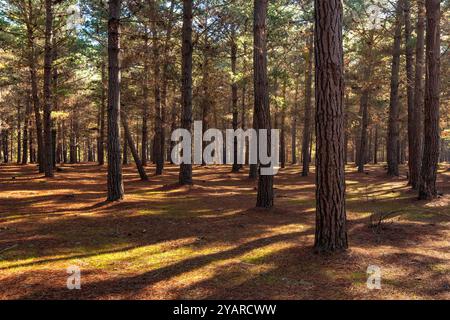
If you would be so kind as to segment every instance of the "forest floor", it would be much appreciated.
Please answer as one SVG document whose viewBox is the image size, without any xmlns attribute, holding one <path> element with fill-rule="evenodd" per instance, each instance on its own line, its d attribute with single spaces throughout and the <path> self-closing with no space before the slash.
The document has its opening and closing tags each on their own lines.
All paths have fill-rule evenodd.
<svg viewBox="0 0 450 320">
<path fill-rule="evenodd" d="M 103 202 L 106 194 L 106 170 L 93 164 L 63 165 L 54 179 L 47 180 L 37 173 L 34 166 L 0 165 L 0 299 L 400 299 L 450 299 L 450 170 L 444 165 L 439 176 L 439 187 L 446 195 L 431 203 L 416 200 L 416 194 L 407 187 L 406 176 L 392 179 L 386 177 L 382 166 L 368 166 L 366 174 L 358 174 L 352 166 L 347 169 L 347 205 L 350 249 L 344 254 L 318 255 L 313 252 L 315 207 L 314 194 L 314 177 L 301 178 L 298 167 L 287 167 L 276 178 L 276 207 L 269 211 L 255 209 L 256 183 L 247 179 L 246 173 L 230 174 L 228 167 L 194 167 L 195 187 L 180 187 L 176 186 L 178 168 L 169 165 L 164 176 L 152 177 L 149 182 L 140 182 L 133 166 L 126 167 L 124 173 L 126 196 L 125 201 L 110 204 Z M 382 272 L 382 290 L 368 290 L 367 285 L 367 268 L 372 265 L 380 267 Z M 73 265 L 81 268 L 81 290 L 67 290 L 67 268 Z M 386 213 L 397 210 L 378 228 L 369 228 L 372 213 Z"/>
</svg>

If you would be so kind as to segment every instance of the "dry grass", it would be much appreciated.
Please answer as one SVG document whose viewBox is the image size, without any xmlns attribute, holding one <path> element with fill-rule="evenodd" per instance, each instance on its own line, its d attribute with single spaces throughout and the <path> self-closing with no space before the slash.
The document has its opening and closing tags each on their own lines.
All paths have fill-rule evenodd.
<svg viewBox="0 0 450 320">
<path fill-rule="evenodd" d="M 249 181 L 244 174 L 230 174 L 227 167 L 194 168 L 195 187 L 176 187 L 177 168 L 169 167 L 163 177 L 151 177 L 150 182 L 140 182 L 133 166 L 125 169 L 126 199 L 119 203 L 105 204 L 105 169 L 92 165 L 65 165 L 53 180 L 47 180 L 36 174 L 34 166 L 0 166 L 0 299 L 54 299 L 176 299 L 326 299 L 450 299 L 450 196 L 431 203 L 419 202 L 406 185 L 405 177 L 389 180 L 378 165 L 369 167 L 368 174 L 357 174 L 353 168 L 348 167 L 348 207 L 350 250 L 342 255 L 317 256 L 312 251 L 314 232 L 314 178 L 301 178 L 297 167 L 284 168 L 276 179 L 276 208 L 269 211 L 255 210 L 255 182 Z M 369 291 L 366 286 L 366 270 L 369 265 L 379 265 L 383 271 L 382 291 Z M 69 291 L 66 287 L 66 268 L 71 265 L 80 266 L 82 271 L 82 291 Z M 375 212 L 385 212 L 399 209 L 404 210 L 389 219 L 378 233 L 369 228 L 369 216 Z M 449 193 L 450 172 L 443 168 L 439 183 L 442 190 Z"/>
</svg>

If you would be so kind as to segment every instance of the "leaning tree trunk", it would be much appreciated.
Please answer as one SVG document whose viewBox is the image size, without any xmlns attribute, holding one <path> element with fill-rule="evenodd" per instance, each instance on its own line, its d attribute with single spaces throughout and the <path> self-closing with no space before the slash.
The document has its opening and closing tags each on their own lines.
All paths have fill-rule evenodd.
<svg viewBox="0 0 450 320">
<path fill-rule="evenodd" d="M 348 246 L 347 235 L 345 199 L 344 112 L 343 98 L 344 88 L 342 29 L 343 10 L 341 0 L 315 0 L 315 68 L 316 76 L 315 80 L 317 157 L 316 162 L 317 170 L 316 182 L 317 186 L 316 193 L 316 218 L 315 249 L 320 252 L 345 250 Z"/>
<path fill-rule="evenodd" d="M 257 120 L 257 126 L 259 130 L 267 130 L 267 144 L 270 149 L 271 143 L 270 131 L 271 129 L 268 85 L 267 66 L 267 18 L 268 0 L 254 0 L 254 110 Z M 273 176 L 260 174 L 258 184 L 257 202 L 255 206 L 263 208 L 269 208 L 273 207 L 274 203 Z"/>
<path fill-rule="evenodd" d="M 426 29 L 426 65 L 425 104 L 424 137 L 425 141 L 424 148 L 421 177 L 419 191 L 419 198 L 423 200 L 431 200 L 437 197 L 438 193 L 436 186 L 436 182 L 440 149 L 440 126 L 439 122 L 440 104 L 440 7 L 440 0 L 426 0 L 426 7 L 427 22 Z"/>
<path fill-rule="evenodd" d="M 312 109 L 312 77 L 313 55 L 314 42 L 313 41 L 313 34 L 311 30 L 311 34 L 309 40 L 308 48 L 307 67 L 305 75 L 305 102 L 304 125 L 303 133 L 302 150 L 302 176 L 305 177 L 309 175 L 310 157 L 309 149 L 311 137 L 311 131 Z"/>
<path fill-rule="evenodd" d="M 399 80 L 400 58 L 401 50 L 402 12 L 403 2 L 402 0 L 398 0 L 396 11 L 396 20 L 393 50 L 391 77 L 390 100 L 387 145 L 388 176 L 399 176 L 399 130 Z"/>
<path fill-rule="evenodd" d="M 126 115 L 123 111 L 121 114 L 121 119 L 127 144 L 130 149 L 141 179 L 143 181 L 148 181 L 148 177 L 146 173 L 141 160 L 139 157 L 139 155 L 135 145 L 133 139 L 131 132 L 129 128 L 127 119 Z"/>
<path fill-rule="evenodd" d="M 414 83 L 414 95 L 413 99 L 414 103 L 411 115 L 410 141 L 409 160 L 410 180 L 409 182 L 412 188 L 418 190 L 420 183 L 420 176 L 422 163 L 423 141 L 423 120 L 424 98 L 424 83 L 423 79 L 424 71 L 424 39 L 425 17 L 425 8 L 423 0 L 418 0 L 417 4 L 418 8 L 417 27 L 416 31 L 417 35 L 416 42 L 416 57 Z"/>
<path fill-rule="evenodd" d="M 44 150 L 43 154 L 44 172 L 46 177 L 53 177 L 53 169 L 52 124 L 51 118 L 52 104 L 52 91 L 51 87 L 52 67 L 53 53 L 52 55 L 53 19 L 53 7 L 52 0 L 45 0 L 45 14 L 46 12 L 45 27 L 44 72 L 44 85 L 43 89 L 44 97 L 43 114 L 44 136 Z"/>
<path fill-rule="evenodd" d="M 120 12 L 121 0 L 109 0 L 108 40 L 109 79 L 108 98 L 108 141 L 107 145 L 108 151 L 108 169 L 107 182 L 108 192 L 107 201 L 115 201 L 123 199 L 124 192 L 123 183 L 121 157 L 120 134 Z"/>
<path fill-rule="evenodd" d="M 193 0 L 183 0 L 183 16 L 182 39 L 182 89 L 181 87 L 182 94 L 182 108 L 181 127 L 191 132 L 192 118 L 192 59 L 193 51 L 192 38 Z M 192 177 L 192 164 L 181 163 L 180 167 L 179 178 L 179 183 L 182 185 L 189 185 L 193 184 Z"/>
</svg>

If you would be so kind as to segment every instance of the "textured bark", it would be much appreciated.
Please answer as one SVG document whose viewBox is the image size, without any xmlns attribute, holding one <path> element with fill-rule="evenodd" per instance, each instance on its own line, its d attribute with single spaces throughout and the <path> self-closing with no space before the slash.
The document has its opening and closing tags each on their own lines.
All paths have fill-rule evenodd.
<svg viewBox="0 0 450 320">
<path fill-rule="evenodd" d="M 143 166 L 142 162 L 140 158 L 136 147 L 134 143 L 130 129 L 128 123 L 127 118 L 124 112 L 122 112 L 121 117 L 121 119 L 127 144 L 130 149 L 141 179 L 143 181 L 148 181 L 148 177 Z"/>
<path fill-rule="evenodd" d="M 120 44 L 120 12 L 121 0 L 109 0 L 109 7 L 108 36 L 108 51 L 109 73 L 108 104 L 108 141 L 107 145 L 108 151 L 108 169 L 107 182 L 108 192 L 107 201 L 115 201 L 123 199 L 124 192 L 123 183 L 121 157 L 120 134 Z"/>
<path fill-rule="evenodd" d="M 344 85 L 342 31 L 343 8 L 340 0 L 331 0 L 327 1 L 315 0 L 315 61 L 316 132 L 317 141 L 316 178 L 316 218 L 315 249 L 319 252 L 338 251 L 347 249 L 348 245 L 347 236 L 345 198 L 344 123 L 344 107 L 343 103 Z"/>
<path fill-rule="evenodd" d="M 399 94 L 398 90 L 399 86 L 399 80 L 400 58 L 401 50 L 402 12 L 403 2 L 402 0 L 398 0 L 397 4 L 396 13 L 395 36 L 394 34 L 393 52 L 391 76 L 390 101 L 387 145 L 388 176 L 399 176 L 399 159 L 400 161 L 399 149 Z"/>
<path fill-rule="evenodd" d="M 416 59 L 414 81 L 414 102 L 413 109 L 411 113 L 411 119 L 408 119 L 412 126 L 409 128 L 410 136 L 409 163 L 410 176 L 410 180 L 409 182 L 412 188 L 418 190 L 420 183 L 421 168 L 422 164 L 423 142 L 423 120 L 424 98 L 424 40 L 425 18 L 425 13 L 424 0 L 418 0 L 417 3 L 418 9 L 418 13 L 416 31 L 417 36 L 416 41 Z"/>
<path fill-rule="evenodd" d="M 425 140 L 422 164 L 421 177 L 419 191 L 419 198 L 423 200 L 430 200 L 436 198 L 438 194 L 436 183 L 440 150 L 440 126 L 439 122 L 440 106 L 440 0 L 426 0 L 426 18 L 427 22 L 426 27 L 426 70 L 424 124 L 424 140 Z"/>
<path fill-rule="evenodd" d="M 181 127 L 191 132 L 192 118 L 192 57 L 193 53 L 192 38 L 192 22 L 193 16 L 192 12 L 193 8 L 193 0 L 183 0 L 183 16 L 182 39 L 182 86 L 181 90 L 182 94 L 182 108 Z M 187 164 L 183 163 L 180 165 L 179 180 L 180 185 L 189 185 L 193 184 L 192 177 L 192 164 Z"/>
<path fill-rule="evenodd" d="M 53 177 L 53 165 L 52 122 L 51 118 L 52 106 L 52 90 L 51 86 L 52 68 L 52 64 L 53 56 L 52 52 L 53 24 L 53 7 L 52 0 L 45 0 L 45 37 L 44 60 L 44 85 L 43 89 L 44 97 L 43 111 L 44 141 L 44 149 L 43 156 L 44 172 L 46 177 Z"/>
<path fill-rule="evenodd" d="M 269 100 L 267 66 L 267 18 L 268 0 L 254 0 L 254 57 L 253 61 L 254 65 L 254 111 L 256 115 L 258 130 L 264 129 L 268 130 L 268 146 L 271 145 L 270 129 L 271 129 Z M 273 176 L 269 176 L 259 175 L 257 199 L 256 207 L 269 208 L 273 207 L 274 203 Z"/>
<path fill-rule="evenodd" d="M 311 30 L 311 34 L 309 39 L 308 48 L 307 67 L 305 75 L 305 100 L 304 127 L 303 131 L 302 154 L 302 176 L 306 177 L 309 175 L 310 157 L 309 149 L 311 140 L 311 133 L 312 111 L 312 79 L 313 57 L 314 44 L 313 37 L 313 33 Z"/>
</svg>

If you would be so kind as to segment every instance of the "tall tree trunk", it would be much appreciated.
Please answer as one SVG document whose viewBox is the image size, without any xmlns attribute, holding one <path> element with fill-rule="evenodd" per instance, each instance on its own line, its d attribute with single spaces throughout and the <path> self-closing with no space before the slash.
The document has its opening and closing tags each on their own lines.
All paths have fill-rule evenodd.
<svg viewBox="0 0 450 320">
<path fill-rule="evenodd" d="M 148 142 L 148 129 L 149 109 L 150 105 L 149 96 L 149 75 L 150 71 L 149 58 L 150 53 L 148 49 L 148 38 L 147 31 L 146 29 L 145 42 L 145 48 L 144 67 L 143 84 L 142 82 L 143 88 L 143 103 L 142 126 L 141 149 L 142 166 L 147 166 Z"/>
<path fill-rule="evenodd" d="M 148 181 L 148 177 L 141 161 L 136 147 L 133 141 L 132 135 L 128 125 L 126 114 L 123 111 L 121 114 L 121 119 L 127 144 L 130 149 L 141 179 L 143 181 Z"/>
<path fill-rule="evenodd" d="M 404 0 L 404 12 L 405 34 L 405 45 L 406 67 L 407 104 L 408 114 L 408 143 L 409 157 L 408 161 L 409 171 L 409 182 L 412 186 L 413 181 L 417 181 L 417 176 L 418 170 L 417 166 L 418 156 L 420 151 L 416 149 L 417 139 L 418 132 L 415 127 L 416 123 L 414 118 L 415 114 L 414 109 L 415 109 L 414 96 L 414 72 L 413 68 L 414 58 L 414 49 L 411 37 L 412 31 L 410 13 L 410 0 Z"/>
<path fill-rule="evenodd" d="M 426 7 L 427 22 L 426 29 L 426 65 L 425 102 L 424 137 L 425 141 L 422 164 L 421 177 L 419 191 L 419 198 L 423 200 L 431 200 L 437 197 L 438 193 L 436 183 L 440 150 L 440 125 L 439 121 L 440 107 L 440 11 L 440 0 L 426 0 Z"/>
<path fill-rule="evenodd" d="M 402 19 L 403 0 L 398 0 L 397 4 L 396 13 L 395 36 L 394 34 L 393 52 L 391 78 L 390 100 L 389 113 L 388 135 L 387 139 L 388 175 L 391 176 L 399 176 L 399 162 L 400 158 L 399 151 L 399 94 L 398 90 L 399 88 L 399 73 L 400 65 L 401 43 Z"/>
<path fill-rule="evenodd" d="M 191 132 L 192 118 L 192 59 L 193 51 L 192 38 L 193 0 L 183 0 L 183 16 L 182 39 L 182 90 L 181 88 L 182 96 L 182 108 L 181 127 Z M 192 164 L 181 163 L 180 167 L 179 178 L 179 183 L 182 185 L 189 185 L 193 184 L 192 177 Z"/>
<path fill-rule="evenodd" d="M 237 73 L 237 45 L 235 39 L 235 31 L 233 31 L 231 42 L 231 62 L 232 82 L 231 86 L 232 96 L 231 94 L 232 102 L 232 126 L 235 131 L 238 129 L 238 86 L 236 77 Z M 238 149 L 237 151 L 238 145 L 237 138 L 234 138 L 233 144 L 234 146 L 234 156 L 233 154 L 234 159 L 232 167 L 232 172 L 239 172 L 241 167 L 238 163 L 238 158 L 237 160 L 238 153 Z"/>
<path fill-rule="evenodd" d="M 107 145 L 108 151 L 108 173 L 107 180 L 108 192 L 107 201 L 115 201 L 123 199 L 124 192 L 123 183 L 121 157 L 120 134 L 120 44 L 120 14 L 121 0 L 109 0 L 109 7 L 108 36 L 109 83 L 108 98 L 108 141 Z"/>
<path fill-rule="evenodd" d="M 52 68 L 52 62 L 53 58 L 52 49 L 53 27 L 53 7 L 52 0 L 45 0 L 45 12 L 46 14 L 45 25 L 44 72 L 44 85 L 43 89 L 44 97 L 43 114 L 44 136 L 44 151 L 43 155 L 44 165 L 44 172 L 46 177 L 53 177 L 53 168 L 52 125 L 51 115 L 52 109 L 52 90 L 51 86 Z"/>
<path fill-rule="evenodd" d="M 313 36 L 314 38 L 312 29 L 311 32 L 308 44 L 308 49 L 307 66 L 305 76 L 305 102 L 304 125 L 303 133 L 302 152 L 302 163 L 303 161 L 302 176 L 307 177 L 309 174 L 310 158 L 309 151 L 311 132 L 312 108 L 312 78 L 313 56 L 313 49 L 314 47 Z"/>
<path fill-rule="evenodd" d="M 104 157 L 105 149 L 104 145 L 105 139 L 105 130 L 106 96 L 106 65 L 102 57 L 101 72 L 101 95 L 100 118 L 99 134 L 98 149 L 98 164 L 102 167 L 104 164 Z"/>
<path fill-rule="evenodd" d="M 28 0 L 28 8 L 29 16 L 27 26 L 27 32 L 28 36 L 27 39 L 29 50 L 29 58 L 28 58 L 30 77 L 31 86 L 33 105 L 33 109 L 35 117 L 35 124 L 37 147 L 37 157 L 39 170 L 40 174 L 44 172 L 43 154 L 44 150 L 43 142 L 42 129 L 42 119 L 40 113 L 40 103 L 38 89 L 38 85 L 36 65 L 37 64 L 35 37 L 34 31 L 35 27 L 33 24 L 34 17 L 33 14 L 33 8 L 32 1 Z"/>
<path fill-rule="evenodd" d="M 348 246 L 347 235 L 345 197 L 344 121 L 344 107 L 343 103 L 344 87 L 343 56 L 342 27 L 343 11 L 341 0 L 315 0 L 315 61 L 316 132 L 317 143 L 316 176 L 316 218 L 315 249 L 319 252 L 346 250 Z"/>
<path fill-rule="evenodd" d="M 154 66 L 154 88 L 155 110 L 155 129 L 153 147 L 153 151 L 154 159 L 156 166 L 156 175 L 162 175 L 164 166 L 163 134 L 162 117 L 161 101 L 160 78 L 160 71 L 159 48 L 157 27 L 154 22 L 153 31 L 153 44 Z"/>
<path fill-rule="evenodd" d="M 420 183 L 423 149 L 423 120 L 424 98 L 424 83 L 423 79 L 424 71 L 424 40 L 425 18 L 425 9 L 424 0 L 417 0 L 418 12 L 416 32 L 417 36 L 416 41 L 416 61 L 415 68 L 413 101 L 414 101 L 413 109 L 410 116 L 409 123 L 412 125 L 408 128 L 410 133 L 409 156 L 410 184 L 413 189 L 418 190 Z"/>
<path fill-rule="evenodd" d="M 270 134 L 271 126 L 269 100 L 267 66 L 267 18 L 268 0 L 254 0 L 254 77 L 254 110 L 257 120 L 257 126 L 259 130 L 267 130 L 267 143 L 269 149 L 271 145 L 271 138 Z M 273 207 L 274 203 L 273 176 L 260 174 L 258 184 L 257 202 L 255 207 L 268 208 Z"/>
</svg>

